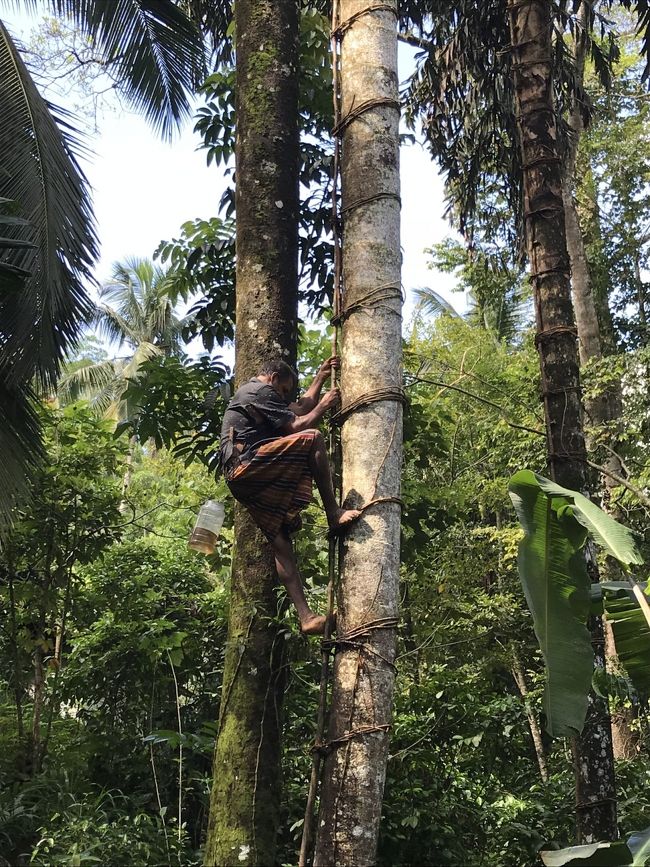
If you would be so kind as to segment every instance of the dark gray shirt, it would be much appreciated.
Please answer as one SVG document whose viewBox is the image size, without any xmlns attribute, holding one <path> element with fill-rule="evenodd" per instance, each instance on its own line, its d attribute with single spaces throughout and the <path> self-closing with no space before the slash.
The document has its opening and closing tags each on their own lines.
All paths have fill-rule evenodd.
<svg viewBox="0 0 650 867">
<path fill-rule="evenodd" d="M 229 403 L 224 415 L 221 432 L 221 444 L 220 451 L 222 468 L 232 455 L 232 450 L 230 446 L 232 428 L 232 443 L 243 443 L 244 449 L 241 455 L 241 460 L 249 460 L 255 451 L 261 444 L 282 436 L 282 427 L 294 420 L 295 414 L 288 409 L 288 405 L 279 393 L 270 385 L 253 378 L 238 389 Z"/>
</svg>

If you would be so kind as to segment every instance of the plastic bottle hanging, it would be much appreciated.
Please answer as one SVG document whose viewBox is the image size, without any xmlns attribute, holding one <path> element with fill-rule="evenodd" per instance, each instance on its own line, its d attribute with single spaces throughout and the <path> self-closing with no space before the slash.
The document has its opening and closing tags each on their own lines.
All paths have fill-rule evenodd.
<svg viewBox="0 0 650 867">
<path fill-rule="evenodd" d="M 225 511 L 224 504 L 213 500 L 207 500 L 200 509 L 188 543 L 189 548 L 205 554 L 213 554 L 217 539 L 223 523 Z"/>
</svg>

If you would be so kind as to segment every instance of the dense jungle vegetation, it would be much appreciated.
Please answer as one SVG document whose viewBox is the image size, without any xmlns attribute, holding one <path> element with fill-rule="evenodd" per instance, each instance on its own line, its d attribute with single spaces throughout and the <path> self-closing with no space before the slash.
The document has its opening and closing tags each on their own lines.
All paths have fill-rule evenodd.
<svg viewBox="0 0 650 867">
<path fill-rule="evenodd" d="M 234 537 L 233 502 L 215 468 L 220 421 L 233 381 L 231 345 L 236 336 L 234 187 L 210 216 L 178 214 L 178 238 L 163 239 L 148 259 L 120 261 L 94 304 L 82 289 L 94 244 L 78 240 L 90 217 L 82 178 L 69 221 L 77 226 L 51 269 L 62 268 L 55 302 L 40 311 L 56 325 L 57 346 L 34 338 L 34 311 L 15 308 L 16 281 L 28 279 L 14 230 L 24 215 L 19 198 L 0 185 L 0 275 L 2 283 L 0 347 L 2 530 L 0 548 L 0 865 L 199 865 L 203 859 L 223 689 Z M 517 551 L 524 534 L 507 491 L 512 476 L 523 468 L 548 476 L 534 303 L 521 241 L 521 168 L 507 163 L 513 147 L 495 77 L 480 81 L 474 64 L 464 108 L 442 47 L 472 41 L 469 5 L 406 3 L 400 14 L 402 38 L 418 51 L 401 95 L 406 123 L 402 159 L 407 159 L 410 133 L 423 140 L 446 173 L 451 236 L 430 249 L 431 288 L 404 287 L 416 300 L 403 334 L 405 392 L 399 627 L 395 701 L 378 852 L 379 865 L 514 866 L 539 864 L 539 850 L 570 846 L 574 838 L 575 782 L 570 738 L 549 735 L 544 701 L 545 665 L 518 572 Z M 634 534 L 640 554 L 650 560 L 650 399 L 649 395 L 650 103 L 644 77 L 643 4 L 576 3 L 555 22 L 556 96 L 563 146 L 573 154 L 568 196 L 576 210 L 600 338 L 599 353 L 580 361 L 591 495 Z M 186 114 L 183 87 L 203 96 L 194 122 L 197 140 L 215 171 L 233 171 L 236 122 L 230 5 L 206 2 L 167 4 L 161 65 L 181 81 L 155 107 L 156 92 L 130 27 L 113 43 L 108 75 L 163 132 Z M 327 8 L 305 2 L 300 24 L 300 317 L 297 364 L 303 388 L 330 352 L 332 108 Z M 276 864 L 294 864 L 300 843 L 316 722 L 320 657 L 318 643 L 302 637 L 280 588 L 268 623 L 286 645 L 281 799 Z M 624 666 L 609 644 L 607 675 L 594 676 L 594 691 L 610 705 L 615 759 L 618 830 L 623 839 L 650 826 L 650 681 L 643 670 L 650 659 L 650 627 L 641 626 Z M 328 558 L 327 526 L 319 501 L 312 502 L 296 546 L 313 606 L 325 611 Z M 215 553 L 204 558 L 186 546 L 199 506 L 208 498 L 226 502 L 226 521 Z M 69 147 L 32 82 L 28 101 L 37 106 L 60 194 L 67 184 Z M 49 19 L 31 49 L 42 69 L 77 43 L 81 18 L 62 26 Z M 212 51 L 211 71 L 190 59 L 194 38 L 186 10 L 197 16 Z M 570 66 L 579 54 L 581 5 L 590 7 L 589 48 L 581 70 Z M 16 142 L 0 134 L 3 162 L 14 169 L 29 163 Z M 452 306 L 434 290 L 440 272 L 454 275 L 459 304 Z M 93 92 L 90 54 L 74 65 L 80 92 Z M 604 581 L 621 580 L 620 566 L 600 548 L 596 556 Z M 20 53 L 1 26 L 0 76 Z M 105 50 L 112 21 L 101 21 L 96 51 Z M 506 4 L 490 2 L 483 12 L 494 25 Z M 31 220 L 63 219 L 56 206 Z M 73 11 L 82 4 L 59 2 L 54 11 Z M 560 627 L 550 622 L 550 642 L 562 639 Z M 124 72 L 130 57 L 138 89 Z M 648 567 L 637 566 L 634 577 L 644 582 Z M 21 69 L 12 87 L 32 79 Z"/>
</svg>

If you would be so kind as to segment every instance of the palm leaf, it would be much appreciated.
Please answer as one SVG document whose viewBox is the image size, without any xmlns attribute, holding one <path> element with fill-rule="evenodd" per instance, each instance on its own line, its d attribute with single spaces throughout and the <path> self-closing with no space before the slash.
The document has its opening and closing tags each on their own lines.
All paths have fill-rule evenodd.
<svg viewBox="0 0 650 867">
<path fill-rule="evenodd" d="M 105 390 L 114 383 L 121 374 L 121 365 L 119 361 L 107 359 L 96 363 L 90 361 L 81 365 L 69 372 L 64 372 L 59 382 L 57 396 L 62 404 L 67 404 L 83 398 L 88 400 L 97 393 Z"/>
<path fill-rule="evenodd" d="M 81 325 L 92 309 L 83 284 L 92 280 L 91 269 L 97 254 L 97 243 L 86 181 L 73 156 L 71 146 L 77 143 L 66 113 L 47 104 L 38 92 L 7 30 L 0 21 L 0 152 L 2 156 L 2 172 L 0 176 L 0 197 L 17 201 L 29 226 L 18 224 L 6 226 L 4 233 L 9 239 L 32 243 L 34 247 L 22 245 L 10 249 L 2 256 L 5 264 L 30 274 L 21 293 L 0 296 L 0 371 L 10 385 L 28 381 L 36 375 L 47 387 L 55 381 L 65 352 L 77 338 Z"/>
<path fill-rule="evenodd" d="M 10 207 L 15 208 L 15 203 L 9 199 L 0 197 L 0 291 L 4 297 L 23 288 L 25 282 L 30 275 L 28 271 L 11 264 L 8 260 L 14 250 L 34 249 L 34 243 L 14 237 L 3 236 L 2 231 L 8 227 L 14 229 L 18 226 L 29 226 L 28 221 L 3 212 Z"/>
<path fill-rule="evenodd" d="M 49 0 L 56 12 L 70 17 L 85 35 L 96 42 L 98 50 L 112 66 L 122 85 L 124 94 L 136 111 L 142 113 L 163 138 L 170 138 L 173 128 L 191 116 L 189 94 L 197 89 L 206 72 L 205 46 L 199 29 L 172 0 Z"/>
<path fill-rule="evenodd" d="M 99 336 L 117 344 L 118 348 L 122 346 L 125 341 L 133 345 L 137 345 L 139 337 L 138 323 L 133 323 L 123 316 L 115 309 L 107 305 L 99 305 L 96 309 L 93 319 L 97 327 L 97 331 Z"/>
<path fill-rule="evenodd" d="M 546 666 L 544 705 L 548 732 L 554 736 L 579 734 L 583 728 L 593 667 L 593 654 L 586 624 L 589 613 L 589 583 L 583 551 L 588 531 L 569 513 L 567 498 L 546 496 L 533 472 L 525 470 L 514 475 L 510 482 L 509 493 L 525 535 L 519 546 L 518 564 L 520 576 Z"/>
<path fill-rule="evenodd" d="M 0 377 L 0 532 L 11 522 L 11 514 L 13 507 L 26 499 L 28 495 L 28 480 L 43 457 L 43 450 L 35 397 L 31 390 L 19 386 L 11 387 Z"/>
<path fill-rule="evenodd" d="M 428 315 L 435 316 L 439 315 L 443 313 L 447 313 L 455 317 L 459 317 L 458 313 L 452 305 L 441 295 L 431 288 L 426 287 L 414 288 L 413 293 L 417 301 L 416 312 L 421 312 Z"/>
</svg>

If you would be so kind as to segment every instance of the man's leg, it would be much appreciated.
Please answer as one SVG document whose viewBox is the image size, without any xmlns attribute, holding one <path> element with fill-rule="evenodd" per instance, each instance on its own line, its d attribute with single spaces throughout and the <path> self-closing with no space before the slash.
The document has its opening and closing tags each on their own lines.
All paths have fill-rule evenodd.
<svg viewBox="0 0 650 867">
<path fill-rule="evenodd" d="M 315 614 L 308 605 L 297 565 L 291 539 L 287 534 L 280 533 L 271 542 L 273 548 L 278 576 L 283 583 L 296 609 L 299 619 L 302 632 L 308 634 L 320 634 L 324 632 L 326 618 Z"/>
<path fill-rule="evenodd" d="M 314 439 L 314 444 L 310 456 L 310 468 L 322 499 L 330 528 L 352 521 L 360 515 L 360 511 L 353 509 L 345 510 L 338 506 L 332 482 L 332 478 L 328 455 L 324 439 L 318 430 Z"/>
</svg>

